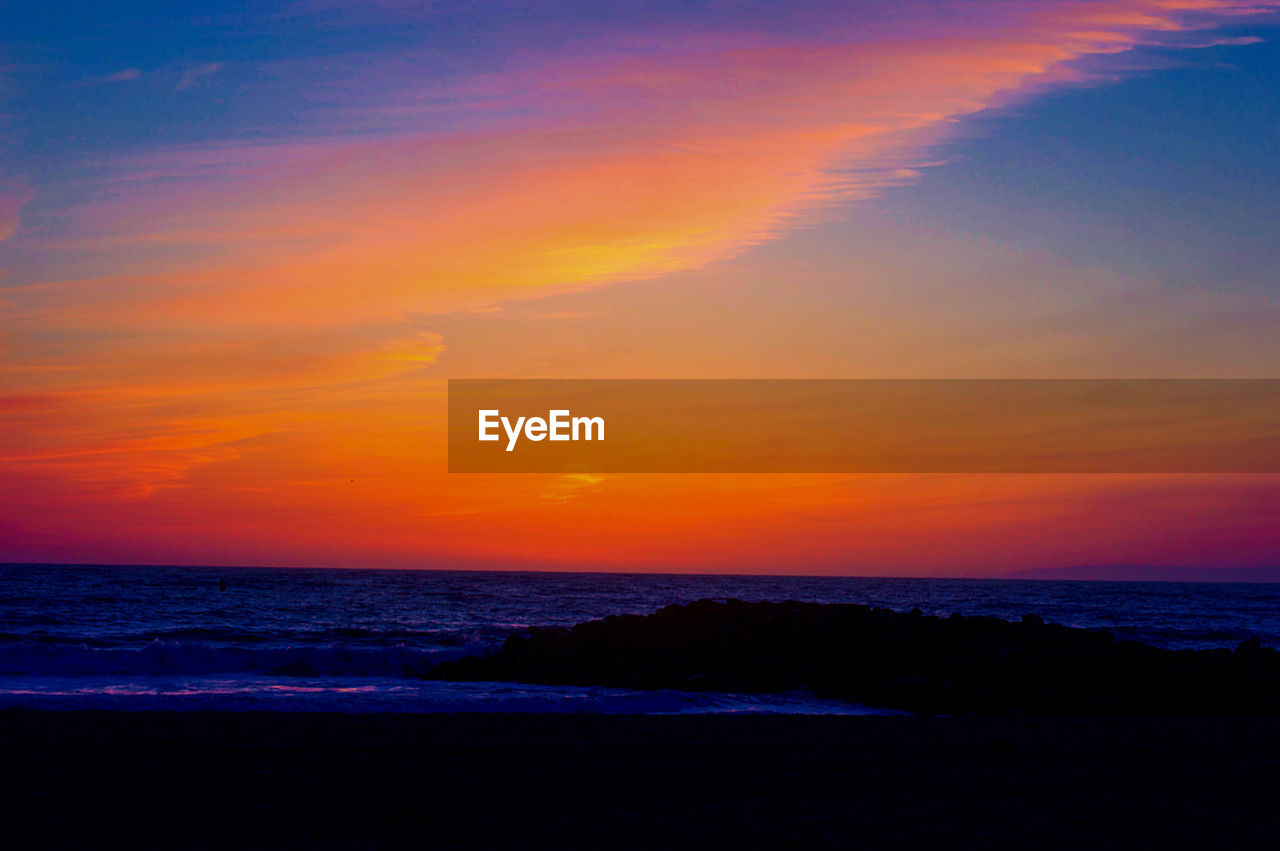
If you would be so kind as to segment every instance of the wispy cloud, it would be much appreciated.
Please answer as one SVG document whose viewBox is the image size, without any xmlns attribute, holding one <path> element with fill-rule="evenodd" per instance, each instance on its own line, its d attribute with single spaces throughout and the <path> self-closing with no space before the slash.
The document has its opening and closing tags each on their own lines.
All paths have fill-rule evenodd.
<svg viewBox="0 0 1280 851">
<path fill-rule="evenodd" d="M 182 91 L 202 85 L 207 78 L 222 70 L 224 66 L 221 62 L 212 62 L 187 67 L 183 70 L 175 87 L 175 91 Z"/>
<path fill-rule="evenodd" d="M 132 81 L 139 79 L 142 75 L 140 69 L 130 67 L 103 75 L 88 78 L 76 84 L 83 87 L 102 85 Z"/>
<path fill-rule="evenodd" d="M 515 117 L 499 108 L 471 129 L 438 132 L 431 117 L 382 133 L 351 136 L 341 123 L 329 138 L 220 145 L 163 152 L 113 164 L 116 198 L 73 210 L 60 249 L 103 247 L 98 266 L 107 274 L 126 246 L 134 269 L 145 246 L 201 251 L 204 268 L 153 287 L 146 278 L 115 275 L 110 290 L 69 282 L 15 296 L 37 310 L 73 315 L 87 287 L 99 321 L 132 313 L 141 321 L 263 321 L 262 303 L 289 304 L 290 317 L 321 322 L 348 316 L 396 316 L 470 308 L 500 300 L 655 276 L 728 258 L 830 208 L 912 180 L 936 157 L 929 151 L 965 117 L 1029 93 L 1089 78 L 1084 59 L 1121 52 L 1164 34 L 1212 25 L 1211 13 L 1239 11 L 1235 4 L 1139 1 L 1010 5 L 942 27 L 923 22 L 889 39 L 851 41 L 838 20 L 822 38 L 804 40 L 736 35 L 592 46 L 580 56 L 527 60 L 511 75 L 490 74 L 439 84 L 435 97 L 464 106 L 475 100 L 526 105 Z M 398 110 L 389 91 L 402 89 L 407 107 L 421 96 L 396 77 L 360 94 Z M 181 89 L 221 67 L 213 63 L 184 71 Z M 357 307 L 347 297 L 356 280 L 375 281 Z"/>
<path fill-rule="evenodd" d="M 9 239 L 17 229 L 21 210 L 28 202 L 34 198 L 34 191 L 25 179 L 13 178 L 8 180 L 0 180 L 0 242 Z"/>
</svg>

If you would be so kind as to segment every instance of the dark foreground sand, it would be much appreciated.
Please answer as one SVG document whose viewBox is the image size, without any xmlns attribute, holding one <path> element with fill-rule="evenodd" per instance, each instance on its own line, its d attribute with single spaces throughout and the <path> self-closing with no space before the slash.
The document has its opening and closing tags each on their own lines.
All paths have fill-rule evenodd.
<svg viewBox="0 0 1280 851">
<path fill-rule="evenodd" d="M 4 754 L 0 847 L 50 846 L 277 847 L 766 847 L 1273 848 L 1280 838 L 1280 718 L 1258 719 L 581 716 L 559 715 L 355 715 L 236 713 L 47 713 L 0 712 L 0 752 Z"/>
</svg>

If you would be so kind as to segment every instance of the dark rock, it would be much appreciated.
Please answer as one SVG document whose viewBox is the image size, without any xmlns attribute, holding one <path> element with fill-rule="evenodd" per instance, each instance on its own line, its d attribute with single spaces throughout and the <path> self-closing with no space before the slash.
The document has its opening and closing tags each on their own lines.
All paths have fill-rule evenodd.
<svg viewBox="0 0 1280 851">
<path fill-rule="evenodd" d="M 1236 649 L 1236 653 L 1253 653 L 1260 652 L 1263 648 L 1259 639 L 1255 636 L 1241 642 Z"/>
<path fill-rule="evenodd" d="M 430 678 L 764 693 L 806 689 L 819 696 L 926 713 L 1141 714 L 1181 715 L 1280 714 L 1280 655 L 1251 640 L 1232 650 L 1174 651 L 1116 639 L 1110 632 L 1062 627 L 1028 615 L 1019 624 L 990 617 L 905 614 L 865 606 L 703 600 L 664 608 L 648 616 L 613 616 L 568 628 L 534 629 L 509 637 L 500 653 L 443 663 L 427 674 Z"/>
</svg>

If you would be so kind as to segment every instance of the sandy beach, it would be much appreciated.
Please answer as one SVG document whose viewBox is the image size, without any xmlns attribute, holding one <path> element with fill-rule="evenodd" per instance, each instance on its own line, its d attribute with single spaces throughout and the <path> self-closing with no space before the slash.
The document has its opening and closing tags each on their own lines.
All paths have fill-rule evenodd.
<svg viewBox="0 0 1280 851">
<path fill-rule="evenodd" d="M 3 844 L 10 848 L 129 845 L 135 847 L 757 847 L 960 847 L 1041 848 L 1272 847 L 1280 816 L 1274 802 L 1280 768 L 1280 718 L 1011 718 L 523 715 L 344 715 L 308 713 L 10 712 L 0 714 L 0 746 L 5 754 Z"/>
</svg>

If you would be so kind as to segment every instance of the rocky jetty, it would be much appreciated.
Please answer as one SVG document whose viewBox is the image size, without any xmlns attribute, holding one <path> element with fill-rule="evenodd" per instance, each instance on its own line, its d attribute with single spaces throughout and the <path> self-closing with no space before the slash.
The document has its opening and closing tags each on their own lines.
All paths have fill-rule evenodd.
<svg viewBox="0 0 1280 851">
<path fill-rule="evenodd" d="M 510 636 L 499 653 L 442 663 L 428 675 L 431 679 L 593 685 L 647 689 L 707 690 L 756 693 L 808 690 L 820 697 L 844 699 L 871 706 L 938 714 L 979 713 L 1177 715 L 1280 714 L 1280 654 L 1251 639 L 1235 649 L 1175 651 L 1117 639 L 1112 633 L 1047 624 L 1032 615 L 1014 623 L 991 617 L 935 617 L 857 605 L 701 601 L 666 607 L 648 616 L 613 616 L 567 628 L 539 628 Z"/>
</svg>

